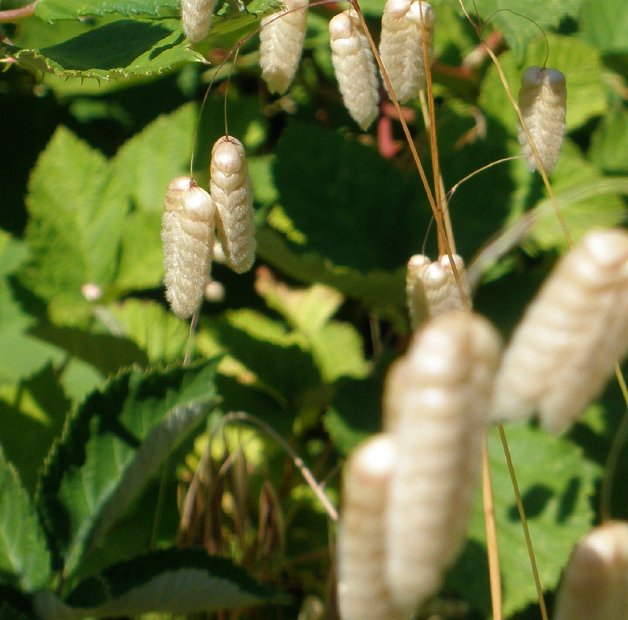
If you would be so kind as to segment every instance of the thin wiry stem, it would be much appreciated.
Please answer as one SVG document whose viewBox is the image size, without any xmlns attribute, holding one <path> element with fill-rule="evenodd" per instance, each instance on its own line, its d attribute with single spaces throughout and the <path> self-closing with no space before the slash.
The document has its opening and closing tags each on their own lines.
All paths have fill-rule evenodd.
<svg viewBox="0 0 628 620">
<path fill-rule="evenodd" d="M 541 583 L 532 542 L 517 480 L 504 428 L 502 424 L 497 425 L 514 492 L 519 516 L 521 521 L 534 580 L 542 618 L 544 620 L 548 620 L 548 615 L 543 595 L 543 591 Z"/>
<path fill-rule="evenodd" d="M 497 529 L 495 517 L 493 488 L 491 479 L 489 455 L 487 438 L 485 436 L 482 451 L 482 485 L 483 507 L 487 547 L 487 552 L 489 567 L 489 573 L 493 619 L 496 620 L 502 620 L 503 616 L 502 611 L 502 595 L 500 569 L 499 553 L 497 537 Z"/>
<path fill-rule="evenodd" d="M 39 0 L 35 0 L 34 2 L 15 9 L 9 9 L 0 11 L 0 23 L 13 23 L 34 15 L 36 6 Z"/>
</svg>

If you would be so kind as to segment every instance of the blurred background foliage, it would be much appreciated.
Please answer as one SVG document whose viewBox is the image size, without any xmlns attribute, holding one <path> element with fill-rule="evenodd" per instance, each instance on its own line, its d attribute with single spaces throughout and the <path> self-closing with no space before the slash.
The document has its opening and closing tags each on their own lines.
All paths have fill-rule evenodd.
<svg viewBox="0 0 628 620">
<path fill-rule="evenodd" d="M 258 229 L 258 261 L 251 272 L 239 277 L 215 263 L 212 276 L 225 287 L 225 299 L 204 303 L 196 337 L 196 357 L 222 355 L 215 384 L 220 401 L 203 429 L 178 448 L 83 566 L 83 576 L 159 545 L 199 546 L 236 560 L 262 581 L 292 595 L 290 601 L 245 617 L 333 618 L 333 526 L 277 440 L 258 429 L 219 422 L 229 411 L 244 411 L 270 427 L 307 462 L 337 506 L 340 467 L 348 451 L 380 426 L 381 384 L 389 363 L 404 350 L 409 332 L 404 296 L 404 267 L 410 255 L 424 250 L 434 256 L 436 241 L 428 204 L 395 116 L 384 106 L 377 126 L 361 134 L 342 106 L 331 67 L 326 23 L 341 5 L 323 5 L 310 10 L 304 56 L 295 82 L 285 97 L 270 96 L 259 78 L 257 36 L 246 38 L 235 64 L 219 65 L 236 43 L 254 31 L 260 14 L 276 7 L 272 0 L 254 0 L 247 10 L 226 1 L 207 40 L 191 49 L 180 31 L 177 0 L 104 1 L 40 0 L 34 15 L 15 24 L 0 24 L 0 119 L 0 444 L 30 495 L 52 443 L 85 396 L 126 367 L 180 366 L 189 327 L 169 312 L 163 296 L 160 221 L 165 188 L 170 178 L 187 173 L 194 152 L 194 177 L 206 186 L 211 145 L 227 129 L 245 144 L 252 177 Z M 545 62 L 566 74 L 568 89 L 567 137 L 551 183 L 575 239 L 591 227 L 624 224 L 628 178 L 628 14 L 621 0 L 479 0 L 467 9 L 487 21 L 482 31 L 498 54 L 511 90 L 516 91 L 524 67 Z M 600 491 L 610 447 L 626 407 L 613 384 L 566 437 L 550 437 L 529 423 L 507 429 L 549 601 L 572 545 L 599 517 Z M 470 263 L 490 239 L 535 214 L 514 247 L 482 269 L 475 304 L 507 336 L 565 244 L 538 176 L 530 174 L 521 158 L 487 169 L 459 187 L 450 204 L 458 252 Z M 433 73 L 440 161 L 446 188 L 492 161 L 518 154 L 516 118 L 496 73 L 455 0 L 433 1 L 438 15 Z M 507 617 L 537 618 L 534 588 L 502 451 L 490 438 Z M 476 512 L 465 551 L 432 609 L 444 617 L 489 618 L 490 604 L 481 512 Z M 610 502 L 612 516 L 628 519 L 627 460 L 624 452 L 616 464 Z M 406 109 L 419 154 L 429 170 L 429 141 L 417 102 Z M 365 0 L 361 5 L 375 37 L 384 0 Z M 380 131 L 390 131 L 398 154 L 384 158 Z M 3 1 L 0 12 L 27 3 Z M 205 107 L 199 105 L 212 82 Z"/>
</svg>

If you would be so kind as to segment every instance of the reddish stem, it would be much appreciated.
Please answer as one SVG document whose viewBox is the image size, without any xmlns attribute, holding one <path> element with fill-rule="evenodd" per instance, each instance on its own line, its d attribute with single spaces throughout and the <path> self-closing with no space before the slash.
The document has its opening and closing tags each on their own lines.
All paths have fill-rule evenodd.
<svg viewBox="0 0 628 620">
<path fill-rule="evenodd" d="M 10 23 L 24 19 L 34 14 L 38 0 L 36 0 L 19 8 L 0 11 L 0 23 Z"/>
</svg>

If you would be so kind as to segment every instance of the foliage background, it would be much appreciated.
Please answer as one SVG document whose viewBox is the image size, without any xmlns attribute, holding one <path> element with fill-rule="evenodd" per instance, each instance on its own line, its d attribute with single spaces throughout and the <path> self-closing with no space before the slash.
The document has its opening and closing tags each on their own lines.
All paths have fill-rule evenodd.
<svg viewBox="0 0 628 620">
<path fill-rule="evenodd" d="M 237 277 L 216 264 L 212 274 L 226 288 L 225 300 L 204 305 L 196 341 L 199 360 L 223 355 L 204 400 L 211 413 L 155 472 L 94 547 L 83 549 L 72 580 L 60 588 L 54 560 L 37 583 L 19 583 L 27 598 L 10 609 L 27 609 L 32 591 L 46 584 L 65 597 L 81 579 L 152 549 L 200 545 L 245 566 L 256 578 L 292 596 L 259 612 L 261 617 L 311 617 L 331 597 L 333 526 L 276 441 L 257 431 L 231 425 L 216 435 L 211 454 L 206 451 L 208 433 L 228 411 L 248 411 L 280 434 L 326 483 L 331 500 L 338 504 L 338 470 L 348 451 L 380 425 L 381 382 L 388 364 L 403 351 L 409 332 L 404 306 L 404 265 L 425 245 L 433 257 L 435 245 L 428 206 L 405 145 L 392 161 L 380 156 L 375 128 L 361 135 L 341 105 L 328 51 L 327 20 L 339 7 L 325 5 L 310 12 L 305 54 L 295 83 L 286 98 L 271 97 L 259 80 L 256 36 L 242 46 L 236 68 L 216 74 L 217 64 L 273 4 L 258 0 L 245 11 L 225 3 L 209 38 L 192 51 L 181 36 L 175 0 L 99 1 L 41 0 L 35 15 L 15 25 L 0 24 L 5 71 L 0 78 L 1 152 L 0 189 L 0 444 L 15 473 L 2 478 L 5 488 L 24 487 L 24 518 L 45 521 L 44 463 L 67 420 L 80 420 L 83 400 L 96 389 L 122 407 L 111 379 L 132 365 L 142 387 L 157 365 L 166 384 L 174 379 L 185 349 L 189 327 L 169 313 L 163 299 L 160 224 L 164 188 L 171 177 L 185 174 L 194 151 L 194 176 L 205 186 L 210 146 L 225 130 L 224 100 L 229 131 L 246 145 L 255 193 L 259 259 L 252 273 Z M 511 89 L 516 90 L 523 67 L 544 62 L 566 73 L 568 88 L 568 135 L 551 182 L 575 238 L 592 227 L 624 223 L 628 181 L 627 42 L 628 14 L 621 0 L 480 0 L 476 8 L 502 36 L 497 50 Z M 599 518 L 600 489 L 612 440 L 625 410 L 617 387 L 613 384 L 566 437 L 554 438 L 525 423 L 507 429 L 549 602 L 572 544 Z M 486 241 L 530 211 L 537 215 L 518 246 L 485 270 L 475 303 L 507 336 L 565 244 L 538 178 L 519 159 L 487 170 L 461 186 L 450 202 L 458 251 L 469 262 Z M 479 43 L 453 0 L 434 1 L 438 14 L 434 75 L 440 157 L 446 188 L 484 164 L 518 153 L 515 116 L 489 61 L 470 67 L 464 62 Z M 501 448 L 491 436 L 491 452 L 507 616 L 537 618 L 534 589 Z M 482 517 L 475 513 L 465 553 L 449 575 L 440 600 L 444 616 L 489 617 L 490 609 Z M 180 529 L 180 508 L 195 471 L 201 471 L 208 504 L 196 503 L 192 520 Z M 628 472 L 628 459 L 621 453 L 610 494 L 611 515 L 628 518 L 628 499 L 621 481 Z M 429 166 L 429 141 L 415 105 L 412 127 L 421 157 Z M 367 0 L 361 5 L 375 34 L 383 1 Z M 0 562 L 0 579 L 12 586 L 23 570 Z M 16 527 L 4 519 L 0 557 Z M 212 78 L 217 78 L 203 111 L 199 104 Z M 4 1 L 0 11 L 25 3 Z M 392 121 L 395 140 L 401 139 L 398 123 Z"/>
</svg>

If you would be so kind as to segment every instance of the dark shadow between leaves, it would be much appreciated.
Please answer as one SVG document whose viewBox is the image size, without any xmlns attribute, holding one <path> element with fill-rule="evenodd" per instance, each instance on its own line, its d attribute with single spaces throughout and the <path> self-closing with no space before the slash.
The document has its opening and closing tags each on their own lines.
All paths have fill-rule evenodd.
<svg viewBox="0 0 628 620">
<path fill-rule="evenodd" d="M 554 494 L 550 488 L 544 485 L 539 484 L 531 486 L 522 496 L 522 500 L 525 510 L 527 519 L 534 518 L 539 516 L 545 509 L 548 503 Z M 517 521 L 519 517 L 516 504 L 513 503 L 508 510 L 508 518 L 512 521 Z"/>
</svg>

